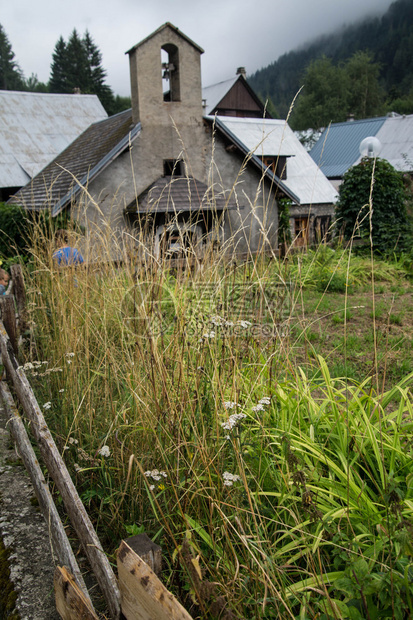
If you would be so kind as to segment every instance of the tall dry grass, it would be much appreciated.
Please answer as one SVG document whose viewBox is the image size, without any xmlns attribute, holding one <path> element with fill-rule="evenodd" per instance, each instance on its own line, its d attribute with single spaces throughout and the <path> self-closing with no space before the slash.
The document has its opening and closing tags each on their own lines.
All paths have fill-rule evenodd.
<svg viewBox="0 0 413 620">
<path fill-rule="evenodd" d="M 86 266 L 58 268 L 53 259 L 53 242 L 39 233 L 33 237 L 33 258 L 27 278 L 32 336 L 27 344 L 30 379 L 79 490 L 109 553 L 113 553 L 121 538 L 144 530 L 163 547 L 165 584 L 179 596 L 195 618 L 406 618 L 413 614 L 412 596 L 413 470 L 411 450 L 413 416 L 409 376 L 387 392 L 374 390 L 370 381 L 355 383 L 332 377 L 324 360 L 316 355 L 312 376 L 296 365 L 293 354 L 303 289 L 328 275 L 326 287 L 335 279 L 348 287 L 365 273 L 347 250 L 333 254 L 324 246 L 304 257 L 282 261 L 263 252 L 238 260 L 208 245 L 199 261 L 199 247 L 188 247 L 189 260 L 172 264 L 168 259 L 117 246 L 117 261 L 93 261 Z M 110 256 L 117 241 L 106 228 L 98 242 L 102 254 Z M 73 230 L 73 243 L 81 248 L 83 240 Z M 138 249 L 146 245 L 146 236 L 136 240 Z"/>
</svg>

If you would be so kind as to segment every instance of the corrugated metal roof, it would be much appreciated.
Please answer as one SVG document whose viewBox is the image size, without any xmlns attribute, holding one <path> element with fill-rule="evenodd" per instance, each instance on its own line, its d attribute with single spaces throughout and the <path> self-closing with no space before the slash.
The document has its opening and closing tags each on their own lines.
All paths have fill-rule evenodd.
<svg viewBox="0 0 413 620">
<path fill-rule="evenodd" d="M 407 172 L 413 172 L 413 114 L 406 116 L 387 117 L 384 123 L 376 134 L 376 138 L 381 142 L 382 148 L 379 154 L 380 158 L 385 159 L 397 170 Z"/>
<path fill-rule="evenodd" d="M 335 202 L 337 198 L 337 193 L 327 179 L 301 144 L 285 120 L 271 119 L 262 119 L 222 117 L 217 117 L 218 122 L 230 131 L 244 146 L 246 151 L 256 157 L 262 166 L 260 158 L 264 156 L 287 156 L 287 179 L 280 181 L 276 178 L 280 188 L 286 190 L 286 193 L 296 197 L 296 202 L 303 205 L 322 204 L 330 204 Z"/>
<path fill-rule="evenodd" d="M 107 114 L 96 95 L 75 95 L 5 91 L 0 91 L 0 187 L 14 187 L 23 186 L 94 122 L 107 118 Z"/>
<path fill-rule="evenodd" d="M 234 77 L 202 89 L 202 99 L 206 102 L 205 113 L 206 115 L 210 115 L 224 97 L 233 86 L 240 76 L 236 75 Z"/>
<path fill-rule="evenodd" d="M 310 156 L 328 178 L 333 178 L 342 177 L 347 170 L 358 160 L 360 156 L 359 147 L 362 140 L 369 136 L 376 136 L 379 131 L 387 119 L 384 117 L 353 121 L 333 124 L 324 130 L 319 139 L 310 152 Z"/>
<path fill-rule="evenodd" d="M 207 186 L 205 183 L 191 177 L 161 177 L 138 197 L 138 207 L 132 210 L 130 205 L 127 209 L 128 212 L 144 213 L 167 212 L 210 211 L 221 211 L 229 209 L 235 209 L 236 205 L 233 200 L 228 202 L 227 198 L 221 193 L 214 193 L 214 187 Z"/>
<path fill-rule="evenodd" d="M 9 202 L 21 204 L 31 209 L 51 208 L 54 216 L 68 204 L 76 193 L 81 189 L 79 184 L 84 185 L 100 172 L 118 155 L 128 146 L 129 142 L 137 136 L 140 130 L 140 124 L 132 126 L 132 114 L 131 109 L 96 123 L 92 124 L 89 128 L 61 153 L 27 185 L 18 192 Z"/>
</svg>

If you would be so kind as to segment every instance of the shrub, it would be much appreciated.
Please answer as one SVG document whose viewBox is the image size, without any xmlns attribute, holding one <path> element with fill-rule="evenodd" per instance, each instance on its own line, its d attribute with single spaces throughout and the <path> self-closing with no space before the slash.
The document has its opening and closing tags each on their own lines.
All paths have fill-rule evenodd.
<svg viewBox="0 0 413 620">
<path fill-rule="evenodd" d="M 25 210 L 19 206 L 0 203 L 0 256 L 4 258 L 10 257 L 11 250 L 18 254 L 26 253 L 27 245 L 26 241 L 27 237 L 27 219 Z"/>
<path fill-rule="evenodd" d="M 406 209 L 406 192 L 404 187 L 402 175 L 398 172 L 385 160 L 364 158 L 360 163 L 349 170 L 345 175 L 339 190 L 339 198 L 336 208 L 336 222 L 337 230 L 347 241 L 354 235 L 360 235 L 362 239 L 368 240 L 370 233 L 369 199 L 372 190 L 372 235 L 374 252 L 387 255 L 393 251 L 399 253 L 408 249 L 411 243 L 411 227 Z"/>
</svg>

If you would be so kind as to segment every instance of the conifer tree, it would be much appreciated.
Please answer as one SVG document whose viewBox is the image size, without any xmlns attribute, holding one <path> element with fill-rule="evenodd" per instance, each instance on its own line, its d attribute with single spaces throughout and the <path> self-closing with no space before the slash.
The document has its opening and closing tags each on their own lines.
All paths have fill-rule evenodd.
<svg viewBox="0 0 413 620">
<path fill-rule="evenodd" d="M 0 23 L 0 90 L 24 90 L 24 78 L 21 70 L 18 64 L 15 60 L 15 56 L 7 36 L 3 28 Z"/>
<path fill-rule="evenodd" d="M 51 92 L 70 93 L 79 91 L 84 94 L 96 94 L 108 113 L 113 113 L 114 97 L 111 88 L 105 84 L 106 73 L 101 64 L 101 53 L 88 32 L 81 39 L 75 28 L 66 43 L 61 36 L 55 46 L 49 86 Z"/>
<path fill-rule="evenodd" d="M 50 92 L 59 93 L 68 93 L 67 65 L 66 58 L 67 58 L 66 49 L 66 43 L 61 35 L 56 44 L 52 57 L 51 74 L 49 82 L 49 86 Z"/>
</svg>

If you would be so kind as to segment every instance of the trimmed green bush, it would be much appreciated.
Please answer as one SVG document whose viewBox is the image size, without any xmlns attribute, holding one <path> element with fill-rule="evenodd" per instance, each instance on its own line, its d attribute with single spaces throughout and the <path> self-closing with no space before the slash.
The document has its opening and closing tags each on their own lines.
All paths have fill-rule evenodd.
<svg viewBox="0 0 413 620">
<path fill-rule="evenodd" d="M 406 209 L 406 193 L 401 173 L 397 172 L 386 160 L 378 159 L 363 158 L 360 163 L 349 170 L 345 175 L 339 190 L 339 198 L 336 208 L 336 224 L 337 232 L 347 240 L 354 236 L 359 236 L 368 243 L 370 232 L 369 198 L 371 192 L 373 209 L 371 218 L 373 247 L 376 254 L 388 255 L 393 252 L 400 253 L 407 250 L 411 247 L 412 235 L 411 226 Z"/>
</svg>

